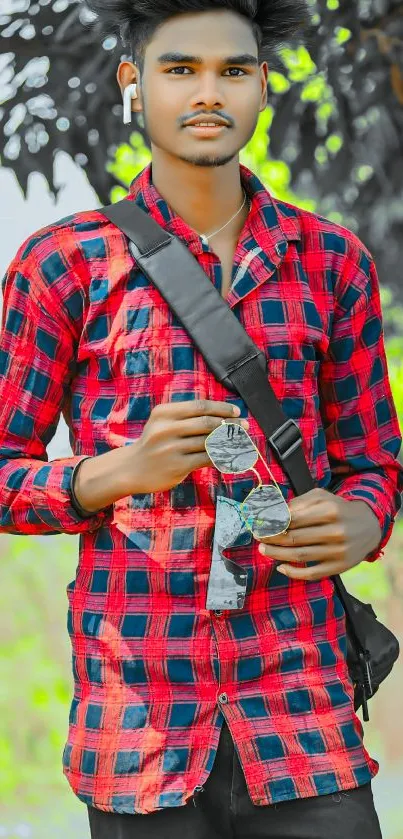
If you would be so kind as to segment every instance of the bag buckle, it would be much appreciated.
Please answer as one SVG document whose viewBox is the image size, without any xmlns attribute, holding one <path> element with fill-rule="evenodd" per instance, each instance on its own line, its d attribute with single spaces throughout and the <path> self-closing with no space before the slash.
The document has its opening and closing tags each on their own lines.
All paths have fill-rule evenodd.
<svg viewBox="0 0 403 839">
<path fill-rule="evenodd" d="M 302 445 L 302 437 L 301 432 L 296 422 L 291 419 L 289 419 L 268 438 L 270 443 L 280 459 L 282 461 L 289 457 L 290 455 Z M 287 435 L 283 438 L 282 440 L 283 435 Z"/>
</svg>

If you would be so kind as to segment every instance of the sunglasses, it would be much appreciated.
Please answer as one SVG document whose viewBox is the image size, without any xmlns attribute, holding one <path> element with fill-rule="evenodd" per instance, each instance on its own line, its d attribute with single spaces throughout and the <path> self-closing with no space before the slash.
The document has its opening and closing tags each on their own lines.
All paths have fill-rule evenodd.
<svg viewBox="0 0 403 839">
<path fill-rule="evenodd" d="M 238 425 L 223 420 L 220 426 L 206 438 L 205 447 L 212 464 L 223 474 L 241 474 L 250 470 L 257 476 L 258 484 L 241 504 L 224 496 L 218 495 L 216 507 L 216 522 L 213 543 L 212 560 L 207 593 L 206 608 L 210 610 L 235 609 L 243 608 L 247 587 L 247 574 L 244 568 L 225 556 L 223 551 L 229 548 L 239 547 L 250 542 L 250 534 L 257 539 L 278 535 L 287 531 L 291 520 L 291 515 L 287 504 L 267 464 L 245 429 Z M 258 458 L 263 461 L 273 481 L 271 485 L 263 485 L 259 475 L 255 468 Z"/>
<path fill-rule="evenodd" d="M 252 537 L 244 522 L 237 502 L 223 495 L 218 495 L 216 501 L 216 507 L 215 528 L 212 549 L 212 558 L 207 590 L 206 609 L 211 610 L 231 610 L 243 608 L 247 589 L 247 570 L 224 555 L 223 551 L 231 547 L 239 547 L 252 541 Z"/>
<path fill-rule="evenodd" d="M 255 538 L 259 540 L 287 532 L 291 521 L 290 511 L 281 491 L 268 466 L 246 430 L 240 425 L 223 420 L 221 425 L 207 436 L 205 446 L 208 455 L 214 467 L 223 474 L 241 474 L 248 471 L 253 471 L 258 480 L 258 486 L 252 490 L 239 507 L 241 515 L 247 527 Z M 264 485 L 255 467 L 259 459 L 264 463 L 273 483 Z"/>
</svg>

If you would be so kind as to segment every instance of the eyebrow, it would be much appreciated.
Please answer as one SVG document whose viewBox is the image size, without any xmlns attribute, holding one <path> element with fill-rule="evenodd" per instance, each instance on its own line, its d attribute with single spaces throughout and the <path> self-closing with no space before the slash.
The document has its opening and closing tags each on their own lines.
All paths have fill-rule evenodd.
<svg viewBox="0 0 403 839">
<path fill-rule="evenodd" d="M 180 63 L 185 63 L 201 65 L 204 59 L 199 56 L 194 56 L 177 52 L 168 52 L 159 56 L 157 60 L 157 64 Z M 239 65 L 258 66 L 258 59 L 251 54 L 245 53 L 236 55 L 228 56 L 222 59 L 222 64 Z"/>
</svg>

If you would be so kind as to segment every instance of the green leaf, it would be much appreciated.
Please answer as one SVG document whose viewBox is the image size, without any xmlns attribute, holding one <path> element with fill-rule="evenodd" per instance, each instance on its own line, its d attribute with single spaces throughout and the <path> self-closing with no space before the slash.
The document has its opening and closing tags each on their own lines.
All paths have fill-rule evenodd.
<svg viewBox="0 0 403 839">
<path fill-rule="evenodd" d="M 282 61 L 288 72 L 290 81 L 294 82 L 303 81 L 309 76 L 317 70 L 317 68 L 310 55 L 307 49 L 301 45 L 296 49 L 284 48 L 280 49 L 279 53 Z"/>
<path fill-rule="evenodd" d="M 339 45 L 342 45 L 350 40 L 352 36 L 352 31 L 344 27 L 336 26 L 335 31 L 335 39 Z"/>
<path fill-rule="evenodd" d="M 326 143 L 326 148 L 334 155 L 339 152 L 343 145 L 343 137 L 339 134 L 332 134 L 327 138 Z"/>
<path fill-rule="evenodd" d="M 326 91 L 326 82 L 323 74 L 318 74 L 313 78 L 308 81 L 305 85 L 301 93 L 301 101 L 311 101 L 313 102 L 321 100 L 324 95 Z"/>
<path fill-rule="evenodd" d="M 288 79 L 284 75 L 280 73 L 275 71 L 271 71 L 268 75 L 268 82 L 273 92 L 277 94 L 281 94 L 286 92 L 290 89 L 291 85 Z"/>
</svg>

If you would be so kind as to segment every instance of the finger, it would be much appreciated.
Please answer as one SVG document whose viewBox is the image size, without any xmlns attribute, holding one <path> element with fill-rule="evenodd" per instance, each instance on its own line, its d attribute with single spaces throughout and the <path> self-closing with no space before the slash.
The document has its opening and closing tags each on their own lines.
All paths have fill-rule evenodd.
<svg viewBox="0 0 403 839">
<path fill-rule="evenodd" d="M 211 461 L 206 452 L 204 453 L 185 454 L 183 455 L 185 468 L 189 471 L 187 474 L 198 469 L 212 466 Z"/>
<path fill-rule="evenodd" d="M 295 580 L 318 581 L 328 577 L 340 574 L 349 569 L 352 565 L 339 560 L 328 560 L 328 561 L 307 567 L 298 567 L 290 565 L 282 565 L 277 567 L 277 571 L 287 577 Z"/>
<path fill-rule="evenodd" d="M 285 534 L 262 538 L 260 541 L 270 546 L 275 545 L 281 547 L 297 547 L 309 545 L 317 545 L 330 543 L 335 544 L 343 543 L 345 540 L 345 535 L 344 528 L 340 525 L 325 525 L 321 526 L 290 529 Z"/>
<path fill-rule="evenodd" d="M 340 517 L 340 511 L 337 504 L 331 496 L 329 499 L 321 499 L 320 503 L 300 505 L 299 507 L 292 506 L 290 502 L 289 506 L 291 517 L 291 521 L 289 529 L 293 530 L 320 525 L 331 524 L 338 522 Z"/>
<path fill-rule="evenodd" d="M 264 556 L 276 561 L 288 563 L 324 562 L 333 559 L 344 562 L 346 555 L 345 545 L 311 545 L 291 548 L 261 544 L 258 551 Z"/>
<path fill-rule="evenodd" d="M 202 435 L 208 435 L 222 424 L 222 419 L 217 416 L 211 416 L 206 414 L 206 415 L 179 420 L 175 429 L 175 433 L 177 433 L 179 437 L 192 437 Z M 249 424 L 247 420 L 231 418 L 231 423 L 235 425 L 242 425 L 243 428 L 247 429 L 249 428 Z"/>
<path fill-rule="evenodd" d="M 290 500 L 289 505 L 291 508 L 295 508 L 297 510 L 301 507 L 310 506 L 314 506 L 321 502 L 321 501 L 326 500 L 329 496 L 333 497 L 333 495 L 326 490 L 319 487 L 315 487 L 315 488 L 301 495 L 297 496 Z"/>
<path fill-rule="evenodd" d="M 180 440 L 179 446 L 179 450 L 184 454 L 201 453 L 206 454 L 205 444 L 206 436 L 204 435 L 200 435 L 196 436 L 187 436 L 183 439 Z M 209 464 L 211 467 L 211 462 L 209 459 Z"/>
<path fill-rule="evenodd" d="M 206 415 L 213 416 L 218 416 L 226 419 L 239 417 L 240 413 L 239 407 L 227 402 L 199 399 L 201 400 L 193 400 L 178 402 L 161 403 L 154 408 L 154 413 L 168 415 L 173 418 L 183 419 Z"/>
</svg>

